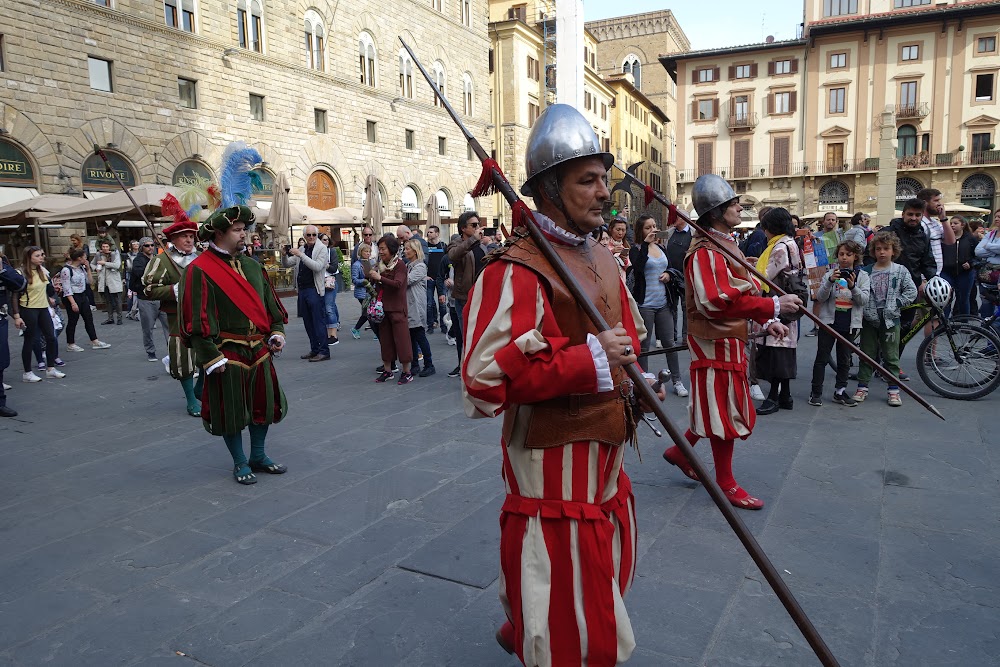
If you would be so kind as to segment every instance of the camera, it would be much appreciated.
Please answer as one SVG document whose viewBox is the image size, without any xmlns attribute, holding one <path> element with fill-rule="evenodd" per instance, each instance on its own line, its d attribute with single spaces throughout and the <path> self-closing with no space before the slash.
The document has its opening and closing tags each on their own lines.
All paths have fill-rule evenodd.
<svg viewBox="0 0 1000 667">
<path fill-rule="evenodd" d="M 287 244 L 283 246 L 284 253 L 287 255 L 290 251 L 292 247 L 291 244 Z"/>
<path fill-rule="evenodd" d="M 854 274 L 854 269 L 849 267 L 850 268 L 839 268 L 840 276 L 845 278 Z"/>
</svg>

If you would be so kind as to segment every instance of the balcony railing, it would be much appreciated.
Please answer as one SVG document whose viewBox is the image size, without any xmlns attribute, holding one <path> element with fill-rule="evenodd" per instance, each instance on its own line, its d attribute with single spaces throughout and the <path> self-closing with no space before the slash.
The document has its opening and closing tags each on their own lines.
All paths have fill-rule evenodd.
<svg viewBox="0 0 1000 667">
<path fill-rule="evenodd" d="M 727 121 L 727 126 L 730 131 L 752 131 L 758 124 L 758 113 L 752 113 L 736 114 L 728 116 Z"/>
<path fill-rule="evenodd" d="M 921 119 L 925 117 L 929 114 L 929 105 L 926 103 L 915 103 L 911 104 L 895 105 L 894 112 L 897 119 Z"/>
<path fill-rule="evenodd" d="M 692 183 L 702 173 L 710 173 L 718 175 L 729 180 L 748 180 L 766 178 L 802 177 L 878 171 L 880 159 L 876 157 L 870 157 L 838 162 L 797 162 L 748 165 L 730 165 L 705 172 L 692 168 L 678 169 L 678 183 Z M 934 168 L 943 166 L 956 167 L 972 165 L 1000 165 L 1000 150 L 987 150 L 985 151 L 957 151 L 950 153 L 929 154 L 922 152 L 916 155 L 906 156 L 896 160 L 896 168 L 900 171 L 912 169 Z"/>
</svg>

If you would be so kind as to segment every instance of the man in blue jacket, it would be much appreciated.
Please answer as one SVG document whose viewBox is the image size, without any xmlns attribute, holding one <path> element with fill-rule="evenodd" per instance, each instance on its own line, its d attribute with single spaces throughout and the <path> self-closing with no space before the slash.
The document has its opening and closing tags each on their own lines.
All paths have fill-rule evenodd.
<svg viewBox="0 0 1000 667">
<path fill-rule="evenodd" d="M 6 405 L 6 397 L 3 382 L 3 372 L 9 366 L 10 360 L 8 337 L 8 324 L 7 317 L 11 302 L 18 292 L 22 291 L 26 284 L 25 278 L 19 274 L 2 254 L 0 254 L 0 417 L 15 417 L 18 413 Z"/>
</svg>

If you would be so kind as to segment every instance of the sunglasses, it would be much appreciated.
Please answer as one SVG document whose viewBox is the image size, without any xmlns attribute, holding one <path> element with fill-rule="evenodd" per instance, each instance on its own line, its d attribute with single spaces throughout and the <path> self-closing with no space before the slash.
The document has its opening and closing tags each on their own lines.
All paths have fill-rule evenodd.
<svg viewBox="0 0 1000 667">
<path fill-rule="evenodd" d="M 368 237 L 373 236 L 373 233 L 364 233 L 363 236 Z"/>
<path fill-rule="evenodd" d="M 471 222 L 467 225 L 476 228 L 483 226 L 481 225 L 483 224 L 478 222 L 474 223 L 471 223 Z"/>
<path fill-rule="evenodd" d="M 155 245 L 151 243 L 145 243 L 147 244 L 142 244 L 142 247 L 152 247 Z"/>
<path fill-rule="evenodd" d="M 311 234 L 307 233 L 303 235 L 306 237 L 315 237 L 318 235 L 316 234 Z"/>
</svg>

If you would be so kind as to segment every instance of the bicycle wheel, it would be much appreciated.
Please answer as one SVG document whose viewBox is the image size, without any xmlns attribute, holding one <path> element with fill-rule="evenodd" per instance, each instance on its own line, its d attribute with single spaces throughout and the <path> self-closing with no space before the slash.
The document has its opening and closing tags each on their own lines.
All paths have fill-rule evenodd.
<svg viewBox="0 0 1000 667">
<path fill-rule="evenodd" d="M 962 400 L 973 400 L 991 393 L 1000 383 L 1000 338 L 992 330 L 970 324 L 949 323 L 939 327 L 920 343 L 917 354 L 917 371 L 924 383 L 935 392 L 947 398 Z"/>
</svg>

